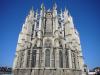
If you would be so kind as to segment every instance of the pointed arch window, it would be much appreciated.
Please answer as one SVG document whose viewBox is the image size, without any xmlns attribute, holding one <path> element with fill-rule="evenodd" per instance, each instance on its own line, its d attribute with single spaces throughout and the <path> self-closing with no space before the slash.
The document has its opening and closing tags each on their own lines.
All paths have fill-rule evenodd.
<svg viewBox="0 0 100 75">
<path fill-rule="evenodd" d="M 69 53 L 68 55 L 68 49 L 66 49 L 65 54 L 66 66 L 66 68 L 69 68 L 69 61 L 68 57 Z"/>
<path fill-rule="evenodd" d="M 29 67 L 30 55 L 30 50 L 28 50 L 27 55 L 27 67 Z"/>
<path fill-rule="evenodd" d="M 32 53 L 32 67 L 35 67 L 36 65 L 36 50 L 33 50 Z"/>
<path fill-rule="evenodd" d="M 63 55 L 61 49 L 59 52 L 59 67 L 62 68 L 63 68 Z"/>
<path fill-rule="evenodd" d="M 62 49 L 62 44 L 60 40 L 59 43 L 59 44 Z"/>
<path fill-rule="evenodd" d="M 50 67 L 50 49 L 46 49 L 45 54 L 45 67 Z"/>
</svg>

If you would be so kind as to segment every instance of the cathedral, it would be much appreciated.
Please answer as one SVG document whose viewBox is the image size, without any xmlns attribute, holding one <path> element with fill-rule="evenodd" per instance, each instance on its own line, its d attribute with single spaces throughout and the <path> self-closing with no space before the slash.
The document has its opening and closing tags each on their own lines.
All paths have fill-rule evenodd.
<svg viewBox="0 0 100 75">
<path fill-rule="evenodd" d="M 51 9 L 46 10 L 44 5 L 42 3 L 40 11 L 34 11 L 32 8 L 27 16 L 25 22 L 22 27 L 22 30 L 20 31 L 17 45 L 16 50 L 15 56 L 13 64 L 13 74 L 16 75 L 86 75 L 83 58 L 81 46 L 80 41 L 79 34 L 77 30 L 74 26 L 73 20 L 66 7 L 64 11 L 57 11 L 57 7 L 56 3 Z"/>
</svg>

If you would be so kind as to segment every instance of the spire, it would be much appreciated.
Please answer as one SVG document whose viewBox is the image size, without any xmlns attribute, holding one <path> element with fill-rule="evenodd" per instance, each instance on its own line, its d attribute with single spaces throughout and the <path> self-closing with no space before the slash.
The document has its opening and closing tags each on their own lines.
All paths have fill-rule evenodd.
<svg viewBox="0 0 100 75">
<path fill-rule="evenodd" d="M 35 25 L 34 30 L 36 30 L 37 26 L 37 20 L 38 14 L 38 10 L 36 10 L 35 19 Z"/>
<path fill-rule="evenodd" d="M 34 12 L 33 5 L 30 11 L 30 14 L 33 14 Z"/>
<path fill-rule="evenodd" d="M 60 13 L 61 19 L 62 21 L 63 17 L 63 13 L 61 8 L 60 12 L 62 13 Z"/>
<path fill-rule="evenodd" d="M 33 6 L 30 10 L 29 14 L 27 18 L 29 20 L 33 20 L 34 18 L 34 13 Z"/>
<path fill-rule="evenodd" d="M 36 15 L 35 16 L 37 20 L 38 14 L 38 8 L 36 11 Z"/>
<path fill-rule="evenodd" d="M 41 5 L 40 17 L 44 16 L 45 8 L 43 2 Z"/>
<path fill-rule="evenodd" d="M 38 14 L 38 8 L 36 11 L 36 14 Z"/>
<path fill-rule="evenodd" d="M 64 22 L 66 23 L 68 20 L 68 11 L 65 7 L 64 14 Z"/>
<path fill-rule="evenodd" d="M 25 23 L 29 23 L 29 21 L 33 21 L 34 17 L 34 12 L 33 7 L 32 7 L 29 12 L 27 17 L 26 18 Z"/>
<path fill-rule="evenodd" d="M 64 12 L 68 14 L 68 10 L 65 8 Z"/>
<path fill-rule="evenodd" d="M 56 2 L 53 7 L 53 16 L 57 16 L 57 7 Z"/>
<path fill-rule="evenodd" d="M 63 13 L 62 10 L 62 9 L 60 10 L 61 12 L 61 18 Z"/>
<path fill-rule="evenodd" d="M 62 30 L 64 30 L 63 21 L 64 17 L 63 19 L 63 13 L 61 8 L 60 12 L 61 10 L 61 15 L 60 13 L 61 19 L 61 26 Z"/>
<path fill-rule="evenodd" d="M 55 3 L 53 7 L 53 10 L 56 10 L 57 8 L 57 4 Z"/>
<path fill-rule="evenodd" d="M 44 10 L 45 8 L 43 2 L 41 5 L 41 10 Z"/>
</svg>

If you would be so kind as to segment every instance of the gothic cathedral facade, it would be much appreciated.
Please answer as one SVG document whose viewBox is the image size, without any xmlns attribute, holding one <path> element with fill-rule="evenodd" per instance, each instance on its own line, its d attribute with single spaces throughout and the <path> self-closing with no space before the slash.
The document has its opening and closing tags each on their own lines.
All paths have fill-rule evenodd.
<svg viewBox="0 0 100 75">
<path fill-rule="evenodd" d="M 84 71 L 84 64 L 80 42 L 79 34 L 76 28 L 74 27 L 73 20 L 67 9 L 66 9 L 63 11 L 58 12 L 57 9 L 57 5 L 55 4 L 52 9 L 53 10 L 46 10 L 43 4 L 41 6 L 40 12 L 36 11 L 35 13 L 33 9 L 32 9 L 27 17 L 20 33 L 16 50 L 15 57 L 13 65 L 13 71 L 14 75 L 86 75 L 86 73 Z"/>
</svg>

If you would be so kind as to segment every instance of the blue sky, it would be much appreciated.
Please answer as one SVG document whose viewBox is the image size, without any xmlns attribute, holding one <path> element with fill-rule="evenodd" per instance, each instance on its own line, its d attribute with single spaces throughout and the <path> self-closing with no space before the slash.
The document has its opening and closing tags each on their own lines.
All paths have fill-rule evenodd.
<svg viewBox="0 0 100 75">
<path fill-rule="evenodd" d="M 89 68 L 93 68 L 97 66 L 100 66 L 100 28 L 100 0 L 55 0 L 56 4 L 57 2 L 58 10 L 62 9 L 64 10 L 65 6 L 68 9 L 72 16 L 74 21 L 75 26 L 78 30 L 80 34 L 81 43 L 84 57 L 85 62 L 88 66 Z M 43 2 L 46 7 L 46 9 L 51 8 L 52 8 L 52 0 L 0 0 L 0 66 L 12 66 L 13 61 L 16 48 L 16 46 L 18 38 L 19 33 L 21 30 L 22 24 L 24 23 L 25 19 L 29 12 L 33 5 L 34 9 L 34 10 L 39 9 L 40 9 L 40 4 Z"/>
</svg>

